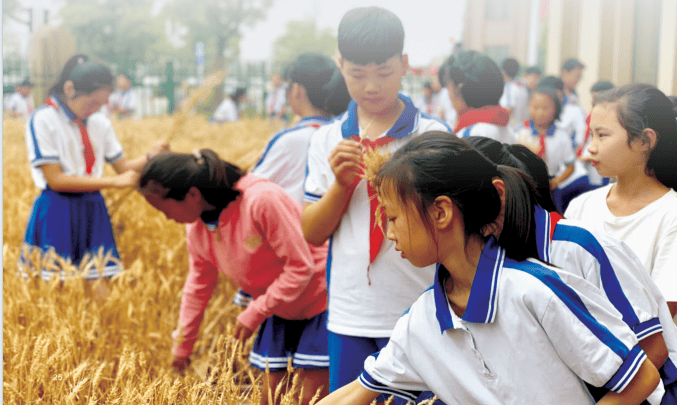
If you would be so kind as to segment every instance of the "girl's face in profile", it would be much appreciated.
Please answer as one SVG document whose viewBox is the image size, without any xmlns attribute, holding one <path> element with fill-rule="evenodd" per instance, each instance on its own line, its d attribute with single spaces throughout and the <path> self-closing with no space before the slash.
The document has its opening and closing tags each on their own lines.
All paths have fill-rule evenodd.
<svg viewBox="0 0 688 405">
<path fill-rule="evenodd" d="M 202 206 L 191 197 L 190 193 L 187 193 L 184 199 L 180 201 L 170 198 L 164 198 L 154 195 L 144 195 L 148 203 L 158 210 L 164 213 L 167 218 L 183 224 L 192 223 L 199 219 L 203 211 Z"/>
<path fill-rule="evenodd" d="M 416 207 L 412 204 L 406 205 L 402 203 L 391 185 L 387 185 L 380 197 L 381 204 L 387 217 L 386 232 L 386 237 L 395 244 L 395 249 L 401 252 L 401 257 L 406 259 L 417 267 L 425 267 L 437 262 L 437 244 L 432 234 L 423 221 Z"/>
<path fill-rule="evenodd" d="M 603 102 L 595 106 L 592 111 L 590 120 L 591 140 L 588 149 L 590 153 L 589 161 L 603 177 L 613 177 L 627 173 L 631 170 L 644 169 L 647 161 L 645 148 L 639 138 L 633 140 L 629 148 L 628 139 L 628 133 L 619 122 L 617 110 L 619 104 Z"/>
<path fill-rule="evenodd" d="M 94 113 L 99 111 L 102 106 L 106 104 L 112 91 L 112 87 L 106 86 L 99 89 L 89 94 L 80 94 L 68 101 L 69 106 L 76 116 L 82 120 L 84 120 Z"/>
</svg>

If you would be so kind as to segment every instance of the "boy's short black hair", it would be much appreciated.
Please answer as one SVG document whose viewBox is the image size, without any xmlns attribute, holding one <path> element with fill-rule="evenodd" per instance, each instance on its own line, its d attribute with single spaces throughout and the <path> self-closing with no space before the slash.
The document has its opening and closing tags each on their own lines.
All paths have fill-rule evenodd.
<svg viewBox="0 0 688 405">
<path fill-rule="evenodd" d="M 401 56 L 403 51 L 404 31 L 401 21 L 395 14 L 383 8 L 377 7 L 364 7 L 350 10 L 343 17 L 338 28 L 338 47 L 342 58 L 358 65 L 367 65 L 371 63 L 380 64 L 397 55 Z"/>
<path fill-rule="evenodd" d="M 562 65 L 562 71 L 567 71 L 567 72 L 577 68 L 584 68 L 585 66 L 578 60 L 574 58 L 570 58 L 565 61 Z"/>
<path fill-rule="evenodd" d="M 542 74 L 542 72 L 540 68 L 536 66 L 531 66 L 526 68 L 525 67 L 523 74 L 536 74 L 541 76 Z"/>
<path fill-rule="evenodd" d="M 537 86 L 549 86 L 553 87 L 558 90 L 563 91 L 564 86 L 562 81 L 559 77 L 553 76 L 546 76 L 539 81 Z"/>
<path fill-rule="evenodd" d="M 447 63 L 448 67 L 446 72 L 447 78 L 457 85 L 461 85 L 461 95 L 469 108 L 478 108 L 490 105 L 498 105 L 504 89 L 504 78 L 497 64 L 490 58 L 474 50 L 468 50 L 452 56 L 448 59 Z"/>
<path fill-rule="evenodd" d="M 506 58 L 502 63 L 502 69 L 506 75 L 513 79 L 517 74 L 520 67 L 518 62 L 516 59 L 512 58 Z"/>
<path fill-rule="evenodd" d="M 608 90 L 614 88 L 613 84 L 607 81 L 598 81 L 598 82 L 594 84 L 591 88 L 591 92 L 595 92 Z"/>
</svg>

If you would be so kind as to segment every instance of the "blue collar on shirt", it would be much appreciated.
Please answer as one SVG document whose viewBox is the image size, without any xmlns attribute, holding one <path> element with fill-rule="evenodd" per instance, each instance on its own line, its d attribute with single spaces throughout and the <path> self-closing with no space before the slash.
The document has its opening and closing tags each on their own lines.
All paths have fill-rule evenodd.
<svg viewBox="0 0 688 405">
<path fill-rule="evenodd" d="M 550 237 L 551 223 L 551 217 L 549 212 L 537 205 L 534 206 L 535 228 L 535 232 L 538 255 L 539 259 L 546 262 L 551 262 L 550 252 L 551 254 L 551 241 Z"/>
<path fill-rule="evenodd" d="M 59 97 L 58 98 L 57 94 L 53 93 L 51 96 L 54 101 L 62 110 L 69 121 L 73 121 L 78 119 L 73 112 L 69 109 L 67 105 L 63 103 Z M 88 118 L 82 121 L 86 123 Z"/>
<path fill-rule="evenodd" d="M 471 289 L 468 303 L 462 319 L 467 322 L 478 323 L 491 323 L 495 320 L 497 295 L 499 279 L 505 258 L 505 253 L 495 238 L 491 237 L 482 251 Z M 435 294 L 436 316 L 442 331 L 455 327 L 452 321 L 451 313 L 444 289 L 444 282 L 449 275 L 448 270 L 438 263 L 434 286 Z"/>
<path fill-rule="evenodd" d="M 556 129 L 556 125 L 554 123 L 547 129 L 546 134 L 548 136 L 553 136 Z M 539 135 L 539 134 L 532 119 L 531 121 L 530 119 L 529 124 L 533 135 Z"/>
<path fill-rule="evenodd" d="M 417 121 L 418 109 L 413 105 L 411 99 L 399 93 L 398 98 L 404 102 L 405 107 L 400 116 L 392 127 L 385 135 L 396 138 L 401 138 L 411 133 L 416 127 L 418 123 Z M 355 135 L 359 135 L 359 128 L 357 112 L 357 103 L 353 100 L 351 100 L 348 107 L 348 114 L 346 119 L 342 125 L 342 134 L 345 139 Z"/>
<path fill-rule="evenodd" d="M 331 120 L 330 119 L 329 117 L 323 116 L 313 115 L 315 116 L 310 116 L 304 117 L 299 121 L 298 125 L 307 124 L 308 124 L 314 121 L 322 123 L 325 123 Z"/>
</svg>

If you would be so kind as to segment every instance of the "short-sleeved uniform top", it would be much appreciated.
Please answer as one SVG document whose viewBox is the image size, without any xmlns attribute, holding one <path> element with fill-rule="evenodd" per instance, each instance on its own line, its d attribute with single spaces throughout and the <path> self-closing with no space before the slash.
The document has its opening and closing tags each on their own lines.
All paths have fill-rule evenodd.
<svg viewBox="0 0 688 405">
<path fill-rule="evenodd" d="M 511 110 L 510 117 L 510 125 L 514 128 L 518 128 L 523 121 L 529 118 L 528 104 L 529 98 L 527 87 L 522 83 L 516 80 L 511 80 L 505 84 L 503 93 L 499 101 L 499 105 L 505 108 L 509 108 Z"/>
<path fill-rule="evenodd" d="M 584 109 L 577 103 L 577 95 L 573 94 L 568 96 L 565 96 L 562 102 L 562 108 L 559 120 L 558 121 L 558 126 L 565 130 L 569 136 L 573 146 L 575 148 L 583 142 L 587 126 L 585 121 L 587 115 Z"/>
<path fill-rule="evenodd" d="M 614 184 L 610 185 L 585 193 L 572 200 L 565 213 L 565 217 L 579 220 L 591 228 L 597 229 L 625 242 L 638 257 L 651 277 L 662 293 L 667 301 L 677 301 L 677 263 L 676 259 L 677 247 L 677 191 L 671 190 L 663 196 L 632 215 L 621 217 L 614 216 L 608 209 L 606 198 Z"/>
<path fill-rule="evenodd" d="M 423 294 L 397 324 L 388 345 L 378 353 L 366 359 L 365 370 L 359 378 L 360 383 L 370 390 L 391 393 L 413 400 L 418 391 L 431 390 L 448 404 L 594 404 L 585 383 L 621 392 L 634 376 L 646 356 L 638 344 L 635 335 L 621 319 L 619 314 L 595 286 L 573 274 L 550 267 L 534 259 L 518 262 L 506 257 L 503 250 L 492 237 L 482 251 L 464 315 L 460 317 L 451 309 L 443 287 L 449 272 L 439 264 L 434 285 Z"/>
<path fill-rule="evenodd" d="M 545 140 L 545 152 L 543 159 L 547 165 L 548 173 L 552 178 L 562 173 L 566 166 L 575 164 L 577 158 L 569 137 L 564 129 L 554 124 L 547 129 Z M 516 133 L 519 144 L 530 145 L 537 147 L 539 143 L 539 134 L 532 121 L 527 119 Z"/>
<path fill-rule="evenodd" d="M 579 221 L 562 218 L 559 214 L 548 212 L 540 207 L 536 207 L 535 221 L 536 225 L 536 239 L 540 259 L 580 276 L 599 288 L 621 314 L 625 323 L 634 331 L 639 341 L 657 333 L 662 333 L 670 357 L 659 371 L 666 385 L 676 380 L 677 360 L 677 331 L 665 300 L 655 283 L 651 280 L 640 260 L 625 243 L 598 230 L 589 227 Z"/>
<path fill-rule="evenodd" d="M 8 96 L 5 108 L 4 106 L 5 110 L 10 110 L 14 112 L 19 114 L 26 119 L 28 119 L 33 111 L 33 103 L 30 97 L 25 97 L 17 91 Z"/>
<path fill-rule="evenodd" d="M 281 110 L 287 102 L 287 94 L 286 96 L 287 89 L 286 84 L 282 84 L 274 89 L 268 92 L 266 99 L 266 104 L 265 108 L 268 113 L 268 116 L 272 116 L 276 114 L 279 114 Z"/>
<path fill-rule="evenodd" d="M 304 195 L 304 185 L 309 143 L 315 131 L 330 120 L 327 116 L 312 116 L 304 118 L 292 127 L 279 132 L 270 139 L 261 157 L 253 170 L 253 174 L 267 179 L 280 186 L 301 205 L 305 204 Z"/>
<path fill-rule="evenodd" d="M 120 109 L 125 111 L 128 117 L 132 116 L 136 113 L 137 105 L 137 97 L 135 92 L 133 88 L 129 88 L 129 89 L 123 92 L 119 92 L 114 99 L 114 105 L 118 106 Z"/>
<path fill-rule="evenodd" d="M 217 122 L 233 122 L 239 120 L 239 115 L 236 103 L 229 98 L 225 98 L 220 104 L 211 117 L 211 120 Z"/>
<path fill-rule="evenodd" d="M 81 132 L 74 121 L 76 117 L 68 108 L 54 97 L 51 97 L 58 109 L 45 105 L 38 108 L 27 123 L 26 140 L 28 156 L 32 166 L 32 177 L 37 187 L 42 190 L 46 188 L 47 184 L 40 166 L 49 163 L 58 163 L 65 174 L 76 176 L 87 176 Z M 113 163 L 125 156 L 123 150 L 117 139 L 111 123 L 107 117 L 98 111 L 86 119 L 86 126 L 95 157 L 95 162 L 90 177 L 102 177 L 103 173 L 104 163 Z"/>
<path fill-rule="evenodd" d="M 404 259 L 389 240 L 385 239 L 375 260 L 370 264 L 370 228 L 371 218 L 369 197 L 366 182 L 361 180 L 355 188 L 346 213 L 342 216 L 340 224 L 330 239 L 330 250 L 328 258 L 328 330 L 335 333 L 361 337 L 389 337 L 396 322 L 402 314 L 432 282 L 433 267 L 417 268 Z M 314 133 L 309 147 L 306 179 L 304 188 L 306 202 L 317 202 L 336 180 L 328 161 L 331 150 L 344 140 L 361 133 L 357 115 L 357 103 L 351 100 L 347 111 L 327 125 L 323 126 Z M 451 132 L 450 128 L 439 119 L 419 112 L 407 96 L 398 95 L 405 104 L 405 108 L 395 124 L 383 135 L 394 139 L 380 150 L 394 152 L 413 137 L 432 130 Z"/>
</svg>

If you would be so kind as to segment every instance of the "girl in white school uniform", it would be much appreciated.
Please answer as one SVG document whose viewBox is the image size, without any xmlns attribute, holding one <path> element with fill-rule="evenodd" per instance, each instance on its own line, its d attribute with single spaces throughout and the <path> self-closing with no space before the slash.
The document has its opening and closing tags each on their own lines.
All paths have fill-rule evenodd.
<svg viewBox="0 0 688 405">
<path fill-rule="evenodd" d="M 671 309 L 672 316 L 676 316 L 677 288 L 677 270 L 676 265 L 677 237 L 677 126 L 676 113 L 670 100 L 658 89 L 650 85 L 634 84 L 608 90 L 597 95 L 590 122 L 591 136 L 587 158 L 603 177 L 616 177 L 616 182 L 584 194 L 573 200 L 566 211 L 566 217 L 578 219 L 592 227 L 603 231 L 627 243 L 644 264 L 645 268 L 662 292 Z"/>
<path fill-rule="evenodd" d="M 412 140 L 394 154 L 377 175 L 376 186 L 388 218 L 387 235 L 407 259 L 418 267 L 438 262 L 435 282 L 400 319 L 387 346 L 366 360 L 365 370 L 357 380 L 326 397 L 320 404 L 366 404 L 380 392 L 390 392 L 413 401 L 417 391 L 430 389 L 448 404 L 510 404 L 595 403 L 585 383 L 612 390 L 597 403 L 641 404 L 659 385 L 659 374 L 637 343 L 637 338 L 598 289 L 581 278 L 536 260 L 537 247 L 530 231 L 536 193 L 524 172 L 514 169 L 495 165 L 461 139 L 441 133 L 427 133 Z"/>
<path fill-rule="evenodd" d="M 46 281 L 56 274 L 63 278 L 66 274 L 46 268 L 34 268 L 28 256 L 35 247 L 46 253 L 51 251 L 78 266 L 84 256 L 95 253 L 101 248 L 112 253 L 112 260 L 104 264 L 104 273 L 100 274 L 93 266 L 83 278 L 90 280 L 114 276 L 122 270 L 118 262 L 119 256 L 115 243 L 109 216 L 100 190 L 111 187 L 121 188 L 135 186 L 141 169 L 147 160 L 146 156 L 131 160 L 126 158 L 110 122 L 99 110 L 107 101 L 112 89 L 113 76 L 106 66 L 88 59 L 85 55 L 76 55 L 68 60 L 58 80 L 52 87 L 46 104 L 37 109 L 26 125 L 26 141 L 34 182 L 42 191 L 34 203 L 25 236 L 20 265 L 25 274 L 38 273 Z M 102 177 L 105 162 L 111 164 L 118 174 L 110 177 Z M 168 145 L 160 143 L 149 152 L 148 157 L 167 149 Z M 101 298 L 108 288 L 99 282 L 96 298 Z"/>
<path fill-rule="evenodd" d="M 641 347 L 660 374 L 665 392 L 662 397 L 647 399 L 650 404 L 676 404 L 677 392 L 677 331 L 664 298 L 656 285 L 650 278 L 640 261 L 627 245 L 617 239 L 577 221 L 562 217 L 555 206 L 549 191 L 549 180 L 546 163 L 523 145 L 505 145 L 485 137 L 470 137 L 466 141 L 493 162 L 523 170 L 531 176 L 538 191 L 538 206 L 534 211 L 534 234 L 538 250 L 538 258 L 578 275 L 598 287 L 621 314 L 624 321 L 635 333 Z M 589 387 L 595 398 L 600 398 L 607 390 Z"/>
</svg>

